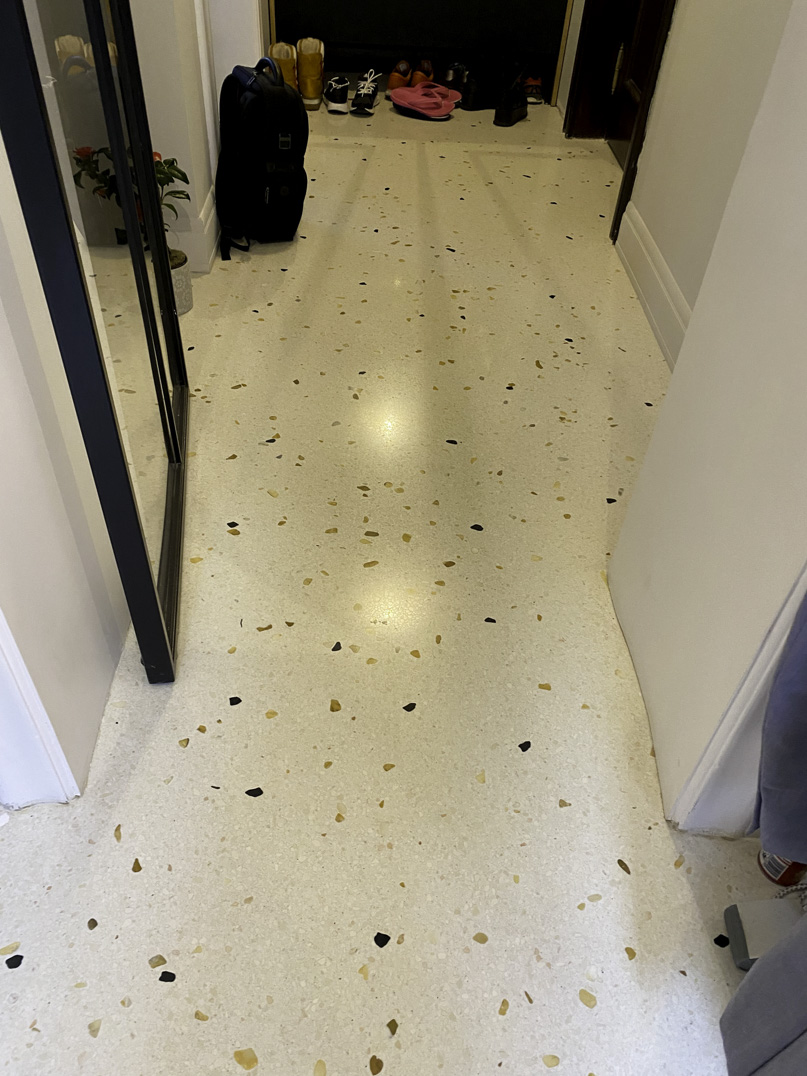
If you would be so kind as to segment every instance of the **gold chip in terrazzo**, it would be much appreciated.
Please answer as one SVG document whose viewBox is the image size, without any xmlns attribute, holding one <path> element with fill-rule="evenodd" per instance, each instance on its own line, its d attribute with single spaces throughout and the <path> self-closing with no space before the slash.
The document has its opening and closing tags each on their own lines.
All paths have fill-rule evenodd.
<svg viewBox="0 0 807 1076">
<path fill-rule="evenodd" d="M 326 1064 L 324 1060 L 321 1059 L 316 1061 L 313 1071 L 313 1076 L 327 1076 L 327 1068 Z"/>
<path fill-rule="evenodd" d="M 255 1069 L 258 1065 L 258 1058 L 253 1049 L 247 1048 L 248 1049 L 235 1050 L 233 1056 L 236 1062 L 244 1069 L 248 1071 Z"/>
</svg>

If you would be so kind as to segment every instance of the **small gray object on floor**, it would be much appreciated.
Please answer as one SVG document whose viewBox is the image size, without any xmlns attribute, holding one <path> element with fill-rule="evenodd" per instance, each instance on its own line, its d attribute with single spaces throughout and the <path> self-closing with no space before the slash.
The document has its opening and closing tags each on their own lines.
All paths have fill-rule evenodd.
<svg viewBox="0 0 807 1076">
<path fill-rule="evenodd" d="M 723 1014 L 720 1024 L 727 1061 L 729 1076 L 803 1076 L 807 1069 L 807 939 L 807 915 L 796 926 L 754 964 Z"/>
<path fill-rule="evenodd" d="M 737 967 L 744 971 L 749 970 L 756 960 L 780 941 L 800 922 L 802 916 L 801 899 L 797 896 L 790 896 L 785 898 L 743 902 L 726 907 L 724 919 L 734 961 Z"/>
</svg>

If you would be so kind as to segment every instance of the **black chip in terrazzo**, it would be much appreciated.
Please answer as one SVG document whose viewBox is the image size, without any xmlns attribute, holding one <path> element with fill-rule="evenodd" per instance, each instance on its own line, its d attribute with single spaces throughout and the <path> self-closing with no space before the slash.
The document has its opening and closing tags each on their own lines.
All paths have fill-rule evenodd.
<svg viewBox="0 0 807 1076">
<path fill-rule="evenodd" d="M 232 707 L 241 703 L 241 698 L 237 696 L 229 697 L 229 703 Z"/>
<path fill-rule="evenodd" d="M 172 972 L 168 971 L 163 971 L 159 977 L 159 981 L 164 982 L 174 982 L 176 979 L 176 974 Z"/>
<path fill-rule="evenodd" d="M 374 940 L 375 944 L 380 948 L 382 948 L 386 946 L 390 940 L 390 936 L 381 932 L 375 933 Z"/>
<path fill-rule="evenodd" d="M 713 939 L 715 945 L 719 947 L 724 948 L 730 945 L 730 941 L 728 937 L 724 934 L 720 934 Z"/>
<path fill-rule="evenodd" d="M 276 442 L 276 438 L 269 438 L 271 439 L 267 439 L 266 443 L 272 444 Z"/>
<path fill-rule="evenodd" d="M 407 712 L 412 712 L 416 707 L 416 703 L 412 702 L 403 706 L 403 710 Z"/>
<path fill-rule="evenodd" d="M 255 798 L 262 796 L 264 794 L 262 788 L 257 787 L 250 789 L 246 790 L 245 794 L 250 797 Z"/>
<path fill-rule="evenodd" d="M 654 406 L 653 403 L 649 402 L 645 402 L 645 406 L 651 407 Z"/>
<path fill-rule="evenodd" d="M 341 642 L 337 641 L 332 648 L 332 652 L 340 651 L 342 648 Z"/>
<path fill-rule="evenodd" d="M 606 498 L 606 503 L 611 504 L 616 503 L 616 499 L 614 498 Z"/>
<path fill-rule="evenodd" d="M 470 529 L 472 529 L 476 531 L 483 531 L 484 529 L 482 525 L 477 524 L 473 524 Z"/>
<path fill-rule="evenodd" d="M 448 439 L 447 438 L 446 443 L 454 445 L 458 444 L 457 440 L 453 439 Z"/>
<path fill-rule="evenodd" d="M 486 617 L 485 620 L 486 623 L 496 623 L 495 619 L 490 617 Z"/>
<path fill-rule="evenodd" d="M 19 967 L 23 961 L 24 957 L 20 954 L 15 954 L 15 955 L 8 957 L 5 962 L 7 967 L 10 969 L 15 969 Z"/>
<path fill-rule="evenodd" d="M 521 751 L 525 752 L 529 750 L 531 746 L 531 741 L 527 740 L 518 745 Z"/>
<path fill-rule="evenodd" d="M 239 526 L 237 525 L 239 524 L 235 521 L 231 521 L 226 524 L 226 525 L 231 528 Z"/>
</svg>

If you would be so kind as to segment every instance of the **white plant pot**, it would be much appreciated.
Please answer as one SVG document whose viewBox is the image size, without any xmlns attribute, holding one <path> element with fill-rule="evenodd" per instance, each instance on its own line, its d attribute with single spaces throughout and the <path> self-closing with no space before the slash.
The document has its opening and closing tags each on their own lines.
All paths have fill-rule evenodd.
<svg viewBox="0 0 807 1076">
<path fill-rule="evenodd" d="M 185 261 L 179 266 L 171 270 L 177 315 L 185 314 L 193 308 L 193 299 L 191 273 L 187 256 Z"/>
</svg>

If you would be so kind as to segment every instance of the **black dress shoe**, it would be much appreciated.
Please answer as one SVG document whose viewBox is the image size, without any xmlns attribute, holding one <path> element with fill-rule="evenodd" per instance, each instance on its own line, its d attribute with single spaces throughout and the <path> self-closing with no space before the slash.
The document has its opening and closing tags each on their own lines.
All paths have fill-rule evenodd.
<svg viewBox="0 0 807 1076">
<path fill-rule="evenodd" d="M 468 75 L 468 70 L 466 66 L 460 63 L 453 63 L 447 69 L 445 74 L 444 83 L 446 87 L 461 93 L 465 93 L 465 87 Z"/>
<path fill-rule="evenodd" d="M 515 125 L 519 121 L 527 117 L 528 113 L 528 104 L 526 92 L 521 84 L 515 84 L 506 91 L 496 108 L 493 121 L 494 125 L 507 127 Z"/>
</svg>

